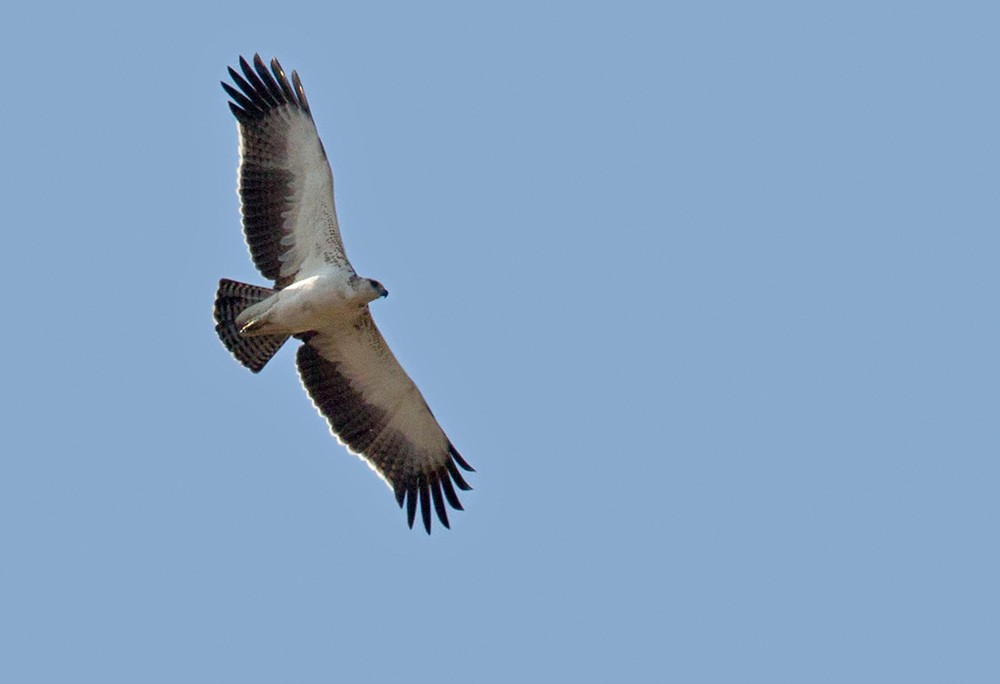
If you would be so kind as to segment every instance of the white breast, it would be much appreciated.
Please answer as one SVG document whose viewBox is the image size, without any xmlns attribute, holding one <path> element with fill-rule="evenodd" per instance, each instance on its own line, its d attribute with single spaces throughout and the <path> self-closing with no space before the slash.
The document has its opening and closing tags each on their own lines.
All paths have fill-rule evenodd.
<svg viewBox="0 0 1000 684">
<path fill-rule="evenodd" d="M 316 275 L 293 283 L 276 294 L 274 305 L 268 313 L 268 322 L 292 334 L 318 330 L 327 327 L 334 321 L 352 318 L 358 314 L 360 306 L 365 303 L 354 290 L 347 278 L 341 277 L 342 271 L 337 271 L 331 274 Z"/>
</svg>

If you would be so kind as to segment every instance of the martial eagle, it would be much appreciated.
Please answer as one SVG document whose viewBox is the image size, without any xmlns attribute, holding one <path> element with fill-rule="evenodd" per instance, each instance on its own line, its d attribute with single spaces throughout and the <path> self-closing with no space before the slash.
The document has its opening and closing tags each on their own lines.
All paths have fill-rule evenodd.
<svg viewBox="0 0 1000 684">
<path fill-rule="evenodd" d="M 425 529 L 430 533 L 432 504 L 441 523 L 449 528 L 446 503 L 462 511 L 455 488 L 470 489 L 457 467 L 473 471 L 450 442 L 418 389 L 391 352 L 371 317 L 368 304 L 389 293 L 378 281 L 358 276 L 346 256 L 335 211 L 332 173 L 298 74 L 293 70 L 290 82 L 276 58 L 268 68 L 257 54 L 252 65 L 240 57 L 241 74 L 229 67 L 233 84 L 222 83 L 240 131 L 238 185 L 244 234 L 255 267 L 274 284 L 272 288 L 221 279 L 215 300 L 214 315 L 219 339 L 241 364 L 258 373 L 290 336 L 302 341 L 296 359 L 300 381 L 339 442 L 361 457 L 390 486 L 400 507 L 406 504 L 408 524 L 412 528 L 418 503 Z"/>
</svg>

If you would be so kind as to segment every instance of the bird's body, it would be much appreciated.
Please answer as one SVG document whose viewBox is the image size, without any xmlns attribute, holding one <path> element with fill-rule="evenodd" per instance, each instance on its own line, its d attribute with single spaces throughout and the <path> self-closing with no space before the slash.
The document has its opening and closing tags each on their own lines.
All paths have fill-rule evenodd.
<svg viewBox="0 0 1000 684">
<path fill-rule="evenodd" d="M 235 320 L 243 335 L 301 334 L 326 328 L 338 328 L 348 324 L 360 314 L 360 310 L 380 295 L 374 292 L 368 281 L 358 278 L 351 279 L 343 277 L 343 272 L 327 268 L 318 273 L 293 282 L 262 301 L 245 309 Z"/>
<path fill-rule="evenodd" d="M 472 470 L 449 441 L 418 390 L 393 355 L 371 317 L 368 304 L 388 293 L 378 281 L 358 276 L 346 256 L 335 211 L 332 174 L 299 78 L 294 71 L 290 83 L 277 61 L 272 59 L 270 73 L 258 55 L 252 65 L 240 58 L 241 73 L 229 70 L 236 87 L 223 83 L 239 125 L 240 143 L 239 189 L 245 236 L 255 265 L 274 285 L 270 288 L 222 279 L 216 297 L 214 313 L 219 338 L 241 363 L 257 373 L 292 335 L 303 341 L 296 356 L 301 381 L 338 440 L 365 460 L 393 490 L 400 506 L 406 505 L 409 525 L 413 524 L 418 504 L 426 531 L 431 532 L 431 504 L 443 525 L 449 525 L 445 503 L 462 510 L 454 488 L 469 489 L 457 467 Z"/>
</svg>

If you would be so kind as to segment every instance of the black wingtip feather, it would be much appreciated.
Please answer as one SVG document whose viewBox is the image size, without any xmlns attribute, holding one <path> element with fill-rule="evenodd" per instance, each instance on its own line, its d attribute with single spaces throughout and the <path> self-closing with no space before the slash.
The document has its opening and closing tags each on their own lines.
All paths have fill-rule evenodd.
<svg viewBox="0 0 1000 684">
<path fill-rule="evenodd" d="M 277 59 L 272 59 L 269 72 L 267 65 L 259 54 L 255 54 L 251 63 L 241 55 L 238 62 L 239 70 L 228 66 L 228 72 L 234 86 L 223 82 L 223 87 L 243 113 L 236 117 L 243 123 L 249 123 L 263 119 L 275 109 L 284 106 L 292 106 L 300 109 L 311 116 L 304 90 L 296 73 L 292 72 L 292 84 L 289 80 Z"/>
<path fill-rule="evenodd" d="M 443 488 L 445 497 L 453 508 L 460 511 L 464 509 L 455 491 L 450 478 L 446 475 L 439 478 L 441 484 Z"/>
<path fill-rule="evenodd" d="M 408 526 L 412 529 L 415 518 L 417 499 L 417 493 L 416 488 L 412 487 L 407 490 L 407 514 Z"/>
<path fill-rule="evenodd" d="M 253 85 L 256 95 L 264 100 L 269 109 L 280 106 L 279 102 L 275 100 L 266 86 L 248 62 L 242 57 L 240 57 L 240 66 L 247 80 Z"/>
<path fill-rule="evenodd" d="M 453 461 L 449 460 L 447 466 L 449 472 L 456 485 L 461 489 L 465 491 L 468 491 L 472 489 L 464 479 Z"/>
<path fill-rule="evenodd" d="M 242 93 L 223 81 L 222 86 L 226 92 L 243 111 L 246 116 L 262 116 L 263 112 L 248 98 Z"/>
<path fill-rule="evenodd" d="M 446 528 L 450 528 L 447 512 L 442 496 L 440 478 L 437 473 L 433 473 L 431 477 L 431 483 L 430 490 L 432 495 L 434 507 L 439 520 Z"/>
<path fill-rule="evenodd" d="M 255 116 L 262 117 L 272 106 L 257 90 L 254 86 L 245 79 L 231 67 L 228 68 L 230 76 L 243 93 L 244 97 L 253 104 Z"/>
<path fill-rule="evenodd" d="M 297 103 L 297 100 L 283 69 L 277 59 L 278 58 L 273 58 L 271 62 L 271 69 L 285 96 L 286 100 L 291 103 Z"/>
<path fill-rule="evenodd" d="M 449 443 L 448 449 L 450 454 L 463 469 L 469 472 L 475 472 L 475 469 L 470 466 L 462 457 L 452 444 Z"/>
<path fill-rule="evenodd" d="M 268 91 L 275 100 L 280 104 L 286 104 L 284 93 L 278 85 L 264 63 L 258 53 L 254 57 L 254 67 L 261 80 L 266 86 Z"/>
<path fill-rule="evenodd" d="M 292 70 L 292 83 L 298 98 L 300 106 L 307 112 L 311 111 L 300 79 L 296 71 Z"/>
<path fill-rule="evenodd" d="M 422 474 L 418 477 L 419 489 L 419 496 L 422 518 L 427 534 L 430 534 L 431 528 L 430 505 L 431 505 L 428 481 L 426 475 Z"/>
</svg>

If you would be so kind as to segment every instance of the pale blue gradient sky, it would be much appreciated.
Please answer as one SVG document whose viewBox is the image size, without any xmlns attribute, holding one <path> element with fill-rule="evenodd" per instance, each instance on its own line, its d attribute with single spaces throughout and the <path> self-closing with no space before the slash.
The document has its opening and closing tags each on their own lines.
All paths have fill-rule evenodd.
<svg viewBox="0 0 1000 684">
<path fill-rule="evenodd" d="M 1000 12 L 993 3 L 695 3 L 666 9 L 658 4 L 243 3 L 8 7 L 1 26 L 4 144 L 0 183 L 6 239 L 0 480 L 0 682 L 642 681 L 647 682 L 996 682 L 1000 676 L 998 260 Z M 331 439 L 297 382 L 289 349 L 256 378 L 234 363 L 215 338 L 209 309 L 220 275 L 259 283 L 240 237 L 235 190 L 236 130 L 219 83 L 238 56 L 258 51 L 300 72 L 334 168 L 339 214 L 353 265 L 393 293 L 373 306 L 379 325 L 459 449 L 478 470 L 451 531 L 410 531 L 386 486 Z"/>
</svg>

